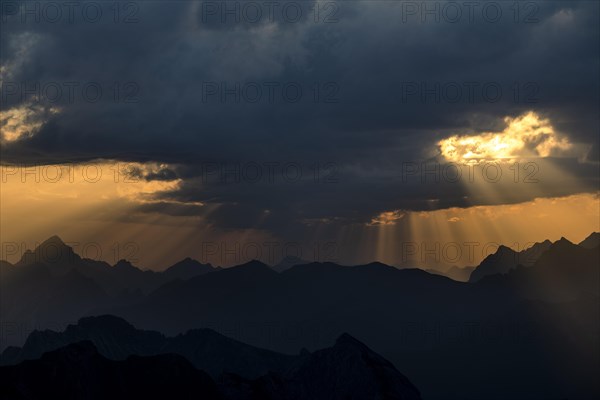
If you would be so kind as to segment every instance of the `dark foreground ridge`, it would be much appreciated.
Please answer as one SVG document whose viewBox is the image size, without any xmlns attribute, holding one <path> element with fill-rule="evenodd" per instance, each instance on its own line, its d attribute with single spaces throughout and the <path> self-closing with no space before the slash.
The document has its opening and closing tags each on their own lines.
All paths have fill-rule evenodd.
<svg viewBox="0 0 600 400">
<path fill-rule="evenodd" d="M 170 339 L 156 332 L 138 330 L 122 319 L 111 316 L 85 318 L 61 333 L 49 331 L 31 333 L 23 349 L 9 348 L 4 353 L 3 358 L 10 356 L 15 360 L 28 359 L 16 365 L 0 367 L 0 394 L 3 399 L 105 399 L 109 398 L 122 399 L 247 399 L 333 400 L 338 399 L 382 399 L 415 400 L 420 399 L 419 391 L 388 361 L 348 334 L 341 335 L 333 346 L 311 353 L 304 351 L 298 356 L 285 355 L 256 348 L 225 337 L 209 329 L 197 330 Z M 31 359 L 41 352 L 41 358 Z M 46 351 L 59 345 L 58 349 Z"/>
</svg>

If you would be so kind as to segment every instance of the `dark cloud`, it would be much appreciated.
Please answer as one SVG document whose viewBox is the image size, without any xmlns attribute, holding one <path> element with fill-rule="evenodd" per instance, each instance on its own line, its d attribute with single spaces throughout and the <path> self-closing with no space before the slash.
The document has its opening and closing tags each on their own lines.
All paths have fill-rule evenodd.
<svg viewBox="0 0 600 400">
<path fill-rule="evenodd" d="M 171 216 L 182 217 L 180 216 L 188 217 L 201 215 L 205 210 L 201 205 L 163 202 L 142 203 L 134 208 L 134 212 L 145 213 L 154 213 L 163 214 Z"/>
<path fill-rule="evenodd" d="M 443 13 L 438 22 L 397 2 L 339 2 L 315 15 L 315 2 L 289 2 L 301 5 L 303 16 L 295 23 L 280 14 L 254 22 L 241 9 L 220 20 L 223 2 L 134 2 L 135 8 L 121 10 L 116 24 L 109 5 L 102 3 L 103 16 L 98 23 L 85 22 L 76 12 L 75 23 L 22 22 L 22 15 L 4 8 L 1 45 L 3 111 L 35 103 L 61 109 L 34 136 L 2 146 L 2 163 L 56 163 L 101 159 L 164 163 L 172 165 L 143 176 L 150 180 L 184 179 L 179 190 L 163 195 L 165 201 L 198 202 L 217 205 L 205 218 L 220 227 L 258 227 L 274 230 L 291 229 L 288 224 L 325 217 L 363 223 L 382 211 L 398 209 L 416 210 L 490 203 L 490 199 L 453 182 L 402 182 L 402 164 L 436 159 L 435 142 L 451 134 L 503 130 L 503 118 L 533 110 L 550 119 L 557 130 L 576 142 L 592 146 L 586 161 L 598 161 L 599 55 L 598 2 L 536 2 L 516 16 L 508 3 L 500 2 L 502 17 L 493 23 L 480 12 L 488 3 L 479 3 L 471 19 L 463 7 L 461 20 L 453 24 Z M 578 184 L 538 185 L 539 190 L 501 190 L 494 202 L 519 202 L 540 195 L 560 195 L 597 189 L 597 165 L 570 160 L 554 160 L 573 175 L 585 177 Z M 256 183 L 246 176 L 237 181 L 223 179 L 219 170 L 251 164 L 298 165 L 303 175 L 294 181 L 288 173 L 271 180 L 265 170 Z M 197 206 L 183 207 L 162 203 L 141 210 L 184 215 L 204 212 Z M 63 90 L 56 101 L 34 99 L 35 91 L 21 89 L 21 84 L 52 90 L 56 84 Z M 315 167 L 328 166 L 325 176 L 314 177 Z M 93 97 L 98 86 L 103 95 Z"/>
</svg>

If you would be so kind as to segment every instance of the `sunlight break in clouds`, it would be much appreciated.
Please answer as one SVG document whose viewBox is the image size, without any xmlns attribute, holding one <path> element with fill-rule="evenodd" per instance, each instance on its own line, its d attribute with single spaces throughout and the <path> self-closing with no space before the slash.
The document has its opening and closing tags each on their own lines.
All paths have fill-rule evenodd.
<svg viewBox="0 0 600 400">
<path fill-rule="evenodd" d="M 397 221 L 401 219 L 405 216 L 405 212 L 401 210 L 396 210 L 392 211 L 383 212 L 372 219 L 367 225 L 371 226 L 384 225 L 396 225 Z"/>
<path fill-rule="evenodd" d="M 455 135 L 440 141 L 438 145 L 442 154 L 448 161 L 457 162 L 473 160 L 485 160 L 512 159 L 520 157 L 548 157 L 568 150 L 574 147 L 567 138 L 558 136 L 548 119 L 541 119 L 539 115 L 534 112 L 530 112 L 515 118 L 505 117 L 506 128 L 500 133 L 486 132 L 476 135 L 469 135 L 461 136 Z"/>
<path fill-rule="evenodd" d="M 0 143 L 6 143 L 16 141 L 34 136 L 46 122 L 49 116 L 60 112 L 60 109 L 54 107 L 44 108 L 43 106 L 34 104 L 28 104 L 9 109 L 5 111 L 0 111 Z"/>
</svg>

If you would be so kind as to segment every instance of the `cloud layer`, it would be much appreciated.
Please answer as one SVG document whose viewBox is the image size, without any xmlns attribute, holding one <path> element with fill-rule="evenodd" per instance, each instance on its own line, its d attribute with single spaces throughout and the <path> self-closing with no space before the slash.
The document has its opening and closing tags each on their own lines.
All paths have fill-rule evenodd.
<svg viewBox="0 0 600 400">
<path fill-rule="evenodd" d="M 143 204 L 145 212 L 198 214 L 214 225 L 226 228 L 260 228 L 281 233 L 304 229 L 315 222 L 388 224 L 401 217 L 402 211 L 530 200 L 541 193 L 534 191 L 489 198 L 469 192 L 462 184 L 446 179 L 430 184 L 419 179 L 403 180 L 406 163 L 458 161 L 469 154 L 486 157 L 501 152 L 509 157 L 525 155 L 554 156 L 574 145 L 588 152 L 556 160 L 556 165 L 581 179 L 575 184 L 543 186 L 548 197 L 597 189 L 599 60 L 598 2 L 541 2 L 519 14 L 503 3 L 479 3 L 472 13 L 462 8 L 459 16 L 448 2 L 433 2 L 434 14 L 422 11 L 420 2 L 281 2 L 276 10 L 259 9 L 261 17 L 242 3 L 231 2 L 229 14 L 221 2 L 159 2 L 133 2 L 116 12 L 104 3 L 93 3 L 84 15 L 85 2 L 75 10 L 72 22 L 64 11 L 58 22 L 51 21 L 51 10 L 25 13 L 26 2 L 2 8 L 2 160 L 3 164 L 80 162 L 101 159 L 162 165 L 160 169 L 142 175 L 149 180 L 182 180 L 174 190 L 159 193 L 154 205 Z M 539 126 L 522 128 L 534 111 Z M 92 22 L 93 7 L 100 7 L 102 16 Z M 173 203 L 193 206 L 175 209 Z"/>
</svg>

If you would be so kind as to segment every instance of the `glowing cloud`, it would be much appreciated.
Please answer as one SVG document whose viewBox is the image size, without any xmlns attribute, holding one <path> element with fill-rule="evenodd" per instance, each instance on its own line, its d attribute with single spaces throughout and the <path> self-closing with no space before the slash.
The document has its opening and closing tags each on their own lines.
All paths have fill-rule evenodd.
<svg viewBox="0 0 600 400">
<path fill-rule="evenodd" d="M 401 219 L 405 216 L 406 212 L 399 210 L 395 210 L 393 211 L 389 211 L 383 212 L 372 219 L 367 225 L 371 226 L 384 225 L 395 225 L 397 221 Z"/>
<path fill-rule="evenodd" d="M 1 129 L 0 142 L 4 143 L 17 141 L 26 138 L 31 137 L 37 133 L 51 115 L 61 112 L 58 108 L 52 107 L 46 108 L 39 105 L 31 104 L 27 104 L 0 112 L 0 127 Z"/>
<path fill-rule="evenodd" d="M 511 159 L 525 157 L 546 157 L 559 154 L 574 147 L 567 138 L 558 136 L 548 119 L 542 119 L 533 111 L 515 118 L 505 117 L 506 128 L 500 133 L 486 132 L 477 135 L 453 136 L 438 142 L 441 153 L 448 161 L 457 162 L 462 162 L 474 160 L 494 160 Z"/>
</svg>

